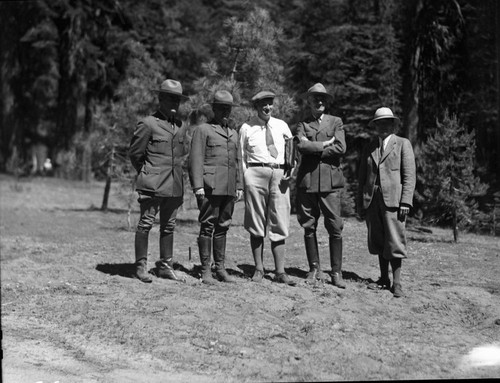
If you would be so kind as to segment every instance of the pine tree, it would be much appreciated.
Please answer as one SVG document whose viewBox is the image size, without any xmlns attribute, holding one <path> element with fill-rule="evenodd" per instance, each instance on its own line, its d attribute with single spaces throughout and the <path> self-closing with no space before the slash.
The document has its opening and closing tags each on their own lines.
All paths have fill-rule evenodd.
<svg viewBox="0 0 500 383">
<path fill-rule="evenodd" d="M 488 186 L 480 181 L 475 174 L 475 166 L 476 162 L 475 155 L 476 146 L 474 129 L 470 132 L 460 123 L 455 115 L 450 115 L 447 110 L 442 121 L 436 121 L 436 130 L 422 146 L 417 158 L 418 172 L 418 190 L 417 197 L 427 215 L 427 219 L 432 223 L 451 224 L 453 231 L 455 243 L 458 239 L 458 230 L 472 226 L 474 219 L 474 213 L 478 211 L 476 198 L 485 194 Z"/>
</svg>

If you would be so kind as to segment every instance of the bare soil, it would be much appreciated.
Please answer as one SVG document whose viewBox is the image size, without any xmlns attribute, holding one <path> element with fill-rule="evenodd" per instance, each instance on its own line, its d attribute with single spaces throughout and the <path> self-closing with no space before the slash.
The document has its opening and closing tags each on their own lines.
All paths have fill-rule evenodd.
<svg viewBox="0 0 500 383">
<path fill-rule="evenodd" d="M 253 269 L 248 236 L 243 227 L 243 203 L 238 203 L 228 241 L 227 268 L 239 283 L 207 286 L 200 283 L 196 238 L 198 233 L 197 212 L 189 195 L 179 218 L 174 247 L 176 268 L 186 279 L 185 283 L 156 279 L 149 285 L 132 278 L 134 255 L 134 232 L 127 229 L 126 207 L 117 194 L 111 195 L 109 212 L 99 212 L 104 186 L 98 182 L 89 184 L 46 178 L 20 179 L 0 175 L 1 274 L 2 382 L 246 382 L 498 378 L 500 374 L 500 356 L 494 354 L 490 363 L 474 363 L 468 356 L 474 348 L 482 346 L 500 347 L 500 242 L 498 237 L 463 234 L 459 243 L 454 243 L 451 230 L 419 227 L 417 223 L 409 223 L 408 234 L 410 259 L 403 261 L 403 287 L 407 297 L 397 299 L 388 291 L 369 291 L 366 284 L 378 278 L 377 259 L 367 252 L 365 223 L 346 217 L 344 235 L 345 240 L 344 275 L 348 289 L 340 290 L 329 284 L 310 286 L 304 283 L 307 268 L 302 231 L 296 220 L 292 218 L 291 237 L 286 241 L 287 272 L 299 283 L 294 288 L 273 282 L 273 262 L 267 239 L 265 253 L 266 278 L 261 284 L 250 282 Z M 322 226 L 319 232 L 321 258 L 324 270 L 329 270 L 328 238 Z M 150 237 L 150 268 L 158 258 L 158 229 L 156 225 Z"/>
</svg>

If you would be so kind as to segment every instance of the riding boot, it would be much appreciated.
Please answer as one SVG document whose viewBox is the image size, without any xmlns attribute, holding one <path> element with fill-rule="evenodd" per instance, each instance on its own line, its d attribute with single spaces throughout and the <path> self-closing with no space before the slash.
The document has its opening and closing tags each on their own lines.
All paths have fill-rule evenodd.
<svg viewBox="0 0 500 383">
<path fill-rule="evenodd" d="M 135 273 L 135 277 L 145 283 L 151 283 L 152 279 L 148 272 L 147 267 L 148 243 L 149 233 L 137 231 L 135 235 L 135 256 L 136 260 L 135 265 L 136 268 Z"/>
<path fill-rule="evenodd" d="M 221 281 L 231 283 L 236 282 L 234 278 L 230 276 L 225 268 L 224 261 L 225 261 L 226 243 L 226 235 L 219 237 L 213 237 L 213 255 L 215 263 L 216 273 L 217 278 Z"/>
<path fill-rule="evenodd" d="M 315 284 L 318 276 L 319 270 L 319 257 L 317 239 L 315 233 L 307 235 L 304 235 L 305 248 L 309 266 L 309 271 L 306 278 L 306 283 L 311 284 Z"/>
<path fill-rule="evenodd" d="M 211 266 L 211 259 L 212 239 L 211 237 L 199 236 L 198 239 L 198 244 L 200 259 L 202 267 L 202 282 L 206 284 L 215 284 L 216 282 L 212 275 Z"/>
<path fill-rule="evenodd" d="M 329 244 L 330 256 L 332 271 L 332 284 L 337 287 L 344 289 L 346 285 L 342 277 L 342 266 L 343 246 L 343 242 L 342 238 L 337 238 L 329 237 Z"/>
<path fill-rule="evenodd" d="M 156 263 L 157 269 L 157 273 L 158 277 L 178 281 L 182 281 L 175 273 L 173 267 L 173 243 L 174 237 L 173 233 L 161 233 L 159 241 L 160 255 L 160 260 Z"/>
</svg>

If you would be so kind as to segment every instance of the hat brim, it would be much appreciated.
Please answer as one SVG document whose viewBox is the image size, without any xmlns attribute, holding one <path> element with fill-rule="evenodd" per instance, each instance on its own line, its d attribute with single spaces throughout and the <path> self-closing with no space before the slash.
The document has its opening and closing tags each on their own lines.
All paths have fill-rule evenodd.
<svg viewBox="0 0 500 383">
<path fill-rule="evenodd" d="M 390 119 L 394 120 L 395 123 L 400 124 L 400 120 L 398 117 L 394 116 L 381 116 L 376 118 L 375 118 L 370 121 L 368 125 L 369 127 L 373 127 L 373 123 L 376 121 L 378 121 L 384 119 Z"/>
<path fill-rule="evenodd" d="M 239 107 L 241 105 L 227 102 L 212 102 L 211 105 L 223 105 L 235 107 Z"/>
<path fill-rule="evenodd" d="M 333 100 L 334 99 L 333 95 L 329 94 L 330 93 L 320 92 L 316 92 L 312 91 L 314 92 L 306 92 L 300 95 L 300 98 L 305 99 L 307 99 L 308 96 L 313 95 L 318 95 L 327 97 L 329 100 Z"/>
<path fill-rule="evenodd" d="M 189 99 L 189 97 L 178 93 L 169 91 L 167 90 L 157 89 L 153 89 L 154 92 L 161 93 L 165 93 L 180 97 L 181 99 L 185 100 Z"/>
</svg>

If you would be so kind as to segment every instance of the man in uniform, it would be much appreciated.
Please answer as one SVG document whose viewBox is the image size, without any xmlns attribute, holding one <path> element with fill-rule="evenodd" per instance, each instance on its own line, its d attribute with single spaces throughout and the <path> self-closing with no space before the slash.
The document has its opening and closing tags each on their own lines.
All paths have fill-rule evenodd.
<svg viewBox="0 0 500 383">
<path fill-rule="evenodd" d="M 158 277 L 175 280 L 179 280 L 173 269 L 173 243 L 177 212 L 183 201 L 183 173 L 182 166 L 183 156 L 186 152 L 184 143 L 185 131 L 181 121 L 176 116 L 180 101 L 189 98 L 182 94 L 182 87 L 179 81 L 168 79 L 162 83 L 158 92 L 159 107 L 156 113 L 139 121 L 130 144 L 129 154 L 132 164 L 138 173 L 136 188 L 139 194 L 140 212 L 140 219 L 136 230 L 135 239 L 136 277 L 143 282 L 148 283 L 153 282 L 147 270 L 148 237 L 158 211 L 160 215 L 160 259 L 156 264 Z"/>
<path fill-rule="evenodd" d="M 226 235 L 231 223 L 235 202 L 241 198 L 243 192 L 241 176 L 241 156 L 238 149 L 238 133 L 227 124 L 233 105 L 233 97 L 227 90 L 220 90 L 215 93 L 212 105 L 214 116 L 212 120 L 197 127 L 193 135 L 189 158 L 189 174 L 192 188 L 197 198 L 199 210 L 200 233 L 198 239 L 199 254 L 202 266 L 202 283 L 215 284 L 211 269 L 211 251 L 213 246 L 213 256 L 215 264 L 217 278 L 224 282 L 232 282 L 236 281 L 227 272 L 224 265 L 226 250 Z"/>
<path fill-rule="evenodd" d="M 240 132 L 240 149 L 242 153 L 242 166 L 244 174 L 245 196 L 245 208 L 244 227 L 250 234 L 251 246 L 255 264 L 255 271 L 252 280 L 259 283 L 264 276 L 263 257 L 263 248 L 264 238 L 268 232 L 275 264 L 277 282 L 292 285 L 296 284 L 285 272 L 284 266 L 285 246 L 285 240 L 289 234 L 290 213 L 289 176 L 285 175 L 285 140 L 293 136 L 286 122 L 271 116 L 275 94 L 269 91 L 261 91 L 252 97 L 251 101 L 258 114 L 242 126 Z"/>
<path fill-rule="evenodd" d="M 324 281 L 324 276 L 321 270 L 316 232 L 320 213 L 324 215 L 324 223 L 329 235 L 329 249 L 332 272 L 332 284 L 340 288 L 346 287 L 342 277 L 342 267 L 343 245 L 342 240 L 343 220 L 341 216 L 341 201 L 340 194 L 344 186 L 344 179 L 340 164 L 341 156 L 347 151 L 342 119 L 325 113 L 327 102 L 333 99 L 321 83 L 317 83 L 304 94 L 311 114 L 305 121 L 298 124 L 297 135 L 299 142 L 297 147 L 302 156 L 297 174 L 297 217 L 300 224 L 304 229 L 304 238 L 309 270 L 306 281 L 313 284 L 318 280 Z"/>
</svg>

